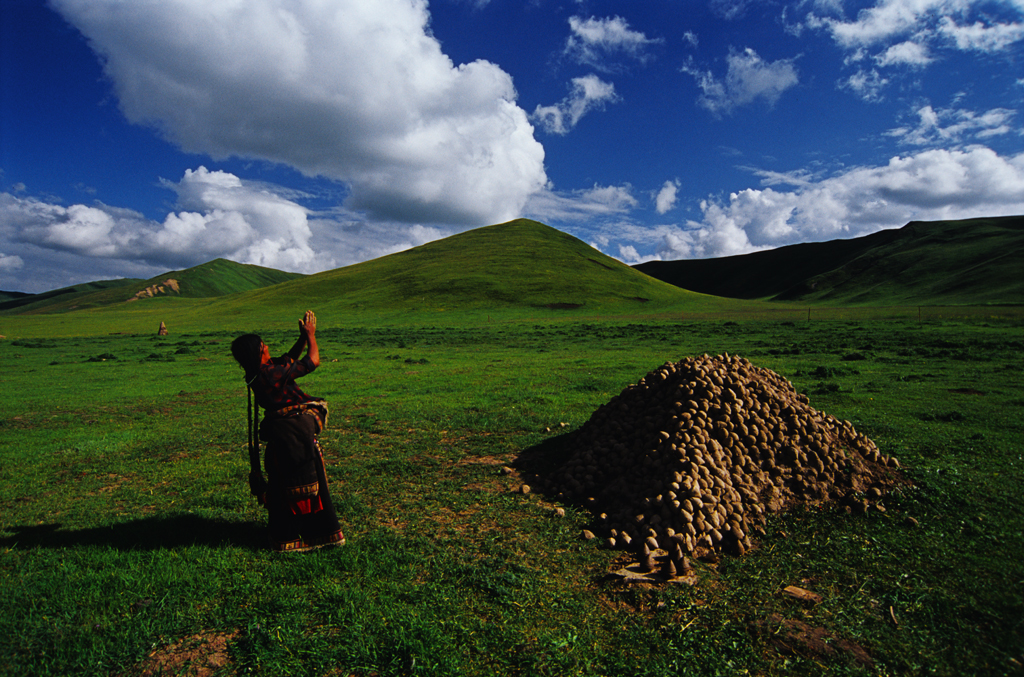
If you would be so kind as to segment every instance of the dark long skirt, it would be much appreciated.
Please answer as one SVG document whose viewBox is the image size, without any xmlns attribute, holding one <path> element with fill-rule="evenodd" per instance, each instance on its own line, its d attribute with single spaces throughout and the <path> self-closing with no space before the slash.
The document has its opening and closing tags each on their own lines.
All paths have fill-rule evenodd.
<svg viewBox="0 0 1024 677">
<path fill-rule="evenodd" d="M 304 550 L 324 545 L 344 543 L 344 538 L 329 491 L 323 458 L 316 436 L 317 422 L 310 413 L 284 418 L 265 418 L 260 427 L 260 437 L 266 441 L 265 466 L 268 475 L 267 504 L 271 547 L 278 551 Z"/>
</svg>

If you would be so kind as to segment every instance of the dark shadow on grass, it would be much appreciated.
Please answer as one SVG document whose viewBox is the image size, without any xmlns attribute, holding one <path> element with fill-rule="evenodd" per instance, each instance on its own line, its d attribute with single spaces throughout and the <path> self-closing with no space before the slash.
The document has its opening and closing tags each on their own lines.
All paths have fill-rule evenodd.
<svg viewBox="0 0 1024 677">
<path fill-rule="evenodd" d="M 551 478 L 561 469 L 571 456 L 573 442 L 576 435 L 575 431 L 550 438 L 538 444 L 521 451 L 512 463 L 513 467 L 518 470 L 524 482 L 543 493 L 548 493 Z"/>
<path fill-rule="evenodd" d="M 169 516 L 149 517 L 101 527 L 63 530 L 59 523 L 25 526 L 12 526 L 7 529 L 16 535 L 0 538 L 0 549 L 62 548 L 96 546 L 108 546 L 123 550 L 158 550 L 200 545 L 215 547 L 239 547 L 254 550 L 264 549 L 267 544 L 266 526 L 250 521 L 237 521 L 200 516 L 192 514 L 179 514 Z"/>
</svg>

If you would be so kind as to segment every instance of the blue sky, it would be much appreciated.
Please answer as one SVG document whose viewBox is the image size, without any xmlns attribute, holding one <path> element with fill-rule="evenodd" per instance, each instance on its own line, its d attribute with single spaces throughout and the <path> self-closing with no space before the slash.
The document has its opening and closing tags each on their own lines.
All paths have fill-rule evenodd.
<svg viewBox="0 0 1024 677">
<path fill-rule="evenodd" d="M 572 0 L 163 0 L 0 0 L 0 290 L 38 292 L 89 280 L 152 276 L 219 258 L 307 273 L 346 266 L 470 229 L 526 215 L 563 230 L 628 263 L 733 255 L 800 242 L 855 237 L 909 222 L 1024 213 L 1024 0 L 646 0 L 639 2 Z"/>
</svg>

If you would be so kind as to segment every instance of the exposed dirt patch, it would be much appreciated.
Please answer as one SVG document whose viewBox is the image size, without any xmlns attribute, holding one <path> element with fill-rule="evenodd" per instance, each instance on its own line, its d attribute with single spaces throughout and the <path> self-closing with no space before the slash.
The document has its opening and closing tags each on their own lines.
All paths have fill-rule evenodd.
<svg viewBox="0 0 1024 677">
<path fill-rule="evenodd" d="M 974 395 L 979 396 L 983 396 L 987 393 L 971 388 L 959 388 L 957 389 L 950 389 L 948 392 L 955 394 Z"/>
<path fill-rule="evenodd" d="M 128 482 L 129 478 L 125 476 L 112 473 L 107 473 L 106 478 L 107 484 L 94 492 L 88 492 L 86 495 L 92 496 L 103 493 L 115 492 Z"/>
<path fill-rule="evenodd" d="M 546 308 L 554 310 L 573 310 L 582 307 L 582 304 L 572 303 L 550 303 L 546 305 Z"/>
<path fill-rule="evenodd" d="M 515 470 L 509 467 L 510 459 L 506 456 L 467 456 L 453 463 L 453 468 L 471 468 L 475 466 L 481 466 L 491 473 L 490 477 L 479 478 L 462 486 L 462 491 L 489 493 L 502 493 L 515 490 L 521 486 L 522 482 Z"/>
<path fill-rule="evenodd" d="M 36 417 L 35 411 L 24 416 L 22 415 L 17 415 L 4 419 L 0 419 L 0 427 L 8 427 L 27 430 L 39 427 L 36 422 L 28 419 L 27 417 Z"/>
<path fill-rule="evenodd" d="M 756 631 L 767 638 L 768 641 L 780 654 L 810 658 L 829 658 L 846 657 L 861 666 L 869 668 L 874 665 L 874 660 L 865 648 L 853 641 L 837 637 L 829 630 L 821 626 L 816 627 L 798 620 L 785 618 L 774 614 L 766 620 L 755 625 Z"/>
<path fill-rule="evenodd" d="M 447 508 L 436 509 L 428 516 L 424 518 L 425 522 L 435 525 L 429 532 L 434 533 L 455 533 L 465 537 L 479 538 L 483 535 L 497 533 L 508 535 L 514 532 L 512 527 L 501 525 L 488 519 L 479 518 L 479 514 L 485 510 L 484 506 L 478 504 L 461 510 L 454 510 Z M 417 529 L 423 528 L 417 525 Z"/>
<path fill-rule="evenodd" d="M 509 489 L 508 483 L 495 480 L 490 482 L 472 482 L 463 486 L 462 490 L 467 492 L 482 493 L 507 493 Z"/>
<path fill-rule="evenodd" d="M 468 456 L 455 463 L 455 467 L 470 465 L 500 466 L 504 466 L 512 462 L 508 456 Z"/>
<path fill-rule="evenodd" d="M 231 663 L 227 646 L 240 634 L 239 629 L 229 632 L 220 632 L 210 631 L 190 636 L 170 645 L 156 649 L 141 663 L 139 675 L 146 677 L 169 674 L 191 677 L 211 677 Z"/>
</svg>

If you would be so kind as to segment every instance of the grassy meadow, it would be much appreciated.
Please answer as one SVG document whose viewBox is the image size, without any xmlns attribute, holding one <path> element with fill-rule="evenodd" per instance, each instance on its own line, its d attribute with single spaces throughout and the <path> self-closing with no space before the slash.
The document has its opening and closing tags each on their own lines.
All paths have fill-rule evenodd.
<svg viewBox="0 0 1024 677">
<path fill-rule="evenodd" d="M 301 385 L 330 402 L 331 420 L 321 440 L 347 546 L 282 556 L 263 549 L 265 515 L 247 492 L 245 390 L 227 347 L 235 334 L 258 329 L 278 352 L 289 348 L 301 309 L 287 302 L 256 318 L 231 301 L 206 301 L 201 319 L 184 299 L 155 299 L 129 313 L 103 310 L 4 319 L 0 331 L 0 529 L 0 675 L 543 675 L 1024 674 L 1024 364 L 1024 319 L 995 310 L 958 318 L 909 309 L 899 317 L 884 313 L 760 312 L 750 305 L 634 319 L 536 308 L 518 317 L 482 309 L 454 318 L 440 310 L 392 315 L 387 323 L 318 306 L 322 366 Z M 556 467 L 560 442 L 614 395 L 662 363 L 705 352 L 738 354 L 791 380 L 816 408 L 848 420 L 902 463 L 912 484 L 863 516 L 836 509 L 806 509 L 776 517 L 758 547 L 744 557 L 697 563 L 696 585 L 629 584 L 609 576 L 623 557 L 579 536 L 592 518 L 580 507 L 559 504 L 537 492 L 521 493 L 517 456 L 542 448 Z M 821 601 L 801 601 L 782 592 L 788 585 L 812 590 Z M 171 334 L 158 338 L 155 327 L 166 317 Z"/>
</svg>

